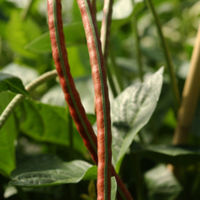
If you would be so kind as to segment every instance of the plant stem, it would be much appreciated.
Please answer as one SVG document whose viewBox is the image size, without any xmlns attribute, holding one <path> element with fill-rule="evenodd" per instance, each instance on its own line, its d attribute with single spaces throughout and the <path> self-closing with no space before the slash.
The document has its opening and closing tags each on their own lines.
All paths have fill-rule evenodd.
<svg viewBox="0 0 200 200">
<path fill-rule="evenodd" d="M 121 77 L 122 77 L 119 71 L 119 69 L 116 62 L 115 58 L 111 50 L 110 51 L 110 58 L 111 64 L 114 69 L 113 71 L 114 71 L 116 78 L 120 91 L 121 92 L 122 92 L 124 88 L 123 81 Z"/>
<path fill-rule="evenodd" d="M 8 118 L 13 111 L 16 106 L 26 97 L 20 93 L 13 98 L 7 106 L 2 113 L 0 117 L 0 130 L 5 123 Z M 56 70 L 53 70 L 46 73 L 45 73 L 27 85 L 26 88 L 27 91 L 30 92 L 43 83 L 57 76 L 57 74 Z"/>
<path fill-rule="evenodd" d="M 95 18 L 96 20 L 96 12 L 97 14 L 96 5 L 96 0 L 91 0 L 92 8 Z"/>
<path fill-rule="evenodd" d="M 115 85 L 112 75 L 110 68 L 111 67 L 107 67 L 107 75 L 110 87 L 114 98 L 117 97 L 118 93 L 116 88 Z"/>
<path fill-rule="evenodd" d="M 140 45 L 140 39 L 138 29 L 137 17 L 135 16 L 133 16 L 132 25 L 132 29 L 134 33 L 135 44 L 135 48 L 136 56 L 137 64 L 139 72 L 139 76 L 142 83 L 143 81 L 143 77 L 144 73 L 143 70 L 142 55 Z"/>
<path fill-rule="evenodd" d="M 119 94 L 117 94 L 117 90 L 115 85 L 111 71 L 110 66 L 108 66 L 107 62 L 109 47 L 109 43 L 110 33 L 112 18 L 112 10 L 113 0 L 104 0 L 103 16 L 101 28 L 101 33 L 100 37 L 102 49 L 102 51 L 104 59 L 104 65 L 107 73 L 109 84 L 110 85 L 113 96 L 115 97 Z"/>
<path fill-rule="evenodd" d="M 111 27 L 112 17 L 112 10 L 113 0 L 104 0 L 103 16 L 101 28 L 101 34 L 100 38 L 102 47 L 102 51 L 104 59 L 104 61 L 107 61 L 109 46 L 110 31 Z"/>
<path fill-rule="evenodd" d="M 172 88 L 174 96 L 175 106 L 176 110 L 177 110 L 180 104 L 180 95 L 176 78 L 174 71 L 174 69 L 170 53 L 165 39 L 164 36 L 161 25 L 160 21 L 153 4 L 152 1 L 153 0 L 146 0 L 148 6 L 154 18 L 156 24 L 158 35 L 159 35 L 165 58 L 167 67 L 168 69 L 171 81 Z"/>
<path fill-rule="evenodd" d="M 200 92 L 199 82 L 200 72 L 200 26 L 199 28 L 192 57 L 191 61 L 190 66 L 189 72 L 186 80 L 185 83 L 182 95 L 182 100 L 178 113 L 178 119 L 177 126 L 175 131 L 173 140 L 173 144 L 183 144 L 187 142 L 189 128 L 190 128 L 195 112 Z"/>
</svg>

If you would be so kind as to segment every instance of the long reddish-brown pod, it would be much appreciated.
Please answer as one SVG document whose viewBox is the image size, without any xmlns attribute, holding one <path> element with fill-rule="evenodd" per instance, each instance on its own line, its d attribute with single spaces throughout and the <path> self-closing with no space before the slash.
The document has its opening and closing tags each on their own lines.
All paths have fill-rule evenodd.
<svg viewBox="0 0 200 200">
<path fill-rule="evenodd" d="M 92 15 L 92 7 L 89 0 L 77 0 L 81 13 L 84 27 L 86 35 L 88 50 L 89 50 L 90 62 L 92 70 L 92 76 L 94 84 L 95 94 L 95 101 L 97 121 L 97 135 L 98 157 L 98 164 L 97 187 L 97 200 L 110 200 L 111 196 L 111 127 L 110 110 L 110 106 L 106 79 L 106 75 L 104 65 L 104 61 L 101 49 L 101 45 L 95 21 L 94 12 Z"/>
<path fill-rule="evenodd" d="M 84 109 L 81 102 L 79 95 L 75 87 L 70 71 L 65 44 L 62 22 L 61 7 L 61 0 L 48 0 L 48 20 L 50 32 L 50 36 L 54 61 L 57 69 L 63 91 L 65 95 L 65 98 L 69 106 L 70 112 L 78 130 L 82 138 L 94 161 L 97 165 L 97 139 L 91 124 L 88 120 Z M 130 194 L 126 188 L 124 184 L 115 172 L 114 167 L 112 167 L 112 175 L 114 175 L 118 186 L 118 192 L 117 199 L 131 200 L 132 198 Z"/>
<path fill-rule="evenodd" d="M 56 67 L 62 88 L 67 102 L 69 106 L 69 110 L 79 132 L 94 161 L 97 162 L 97 157 L 96 153 L 97 149 L 97 143 L 95 134 L 91 134 L 93 130 L 91 125 L 87 118 L 85 111 L 81 103 L 81 101 L 70 72 L 70 67 L 68 61 L 67 52 L 65 46 L 65 41 L 63 31 L 62 19 L 61 10 L 61 0 L 48 0 L 48 20 L 52 50 L 53 57 Z"/>
</svg>

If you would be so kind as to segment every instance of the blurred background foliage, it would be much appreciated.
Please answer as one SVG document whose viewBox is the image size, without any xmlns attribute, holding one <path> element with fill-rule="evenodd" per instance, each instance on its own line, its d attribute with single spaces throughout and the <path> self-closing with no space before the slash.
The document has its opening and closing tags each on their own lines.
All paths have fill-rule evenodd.
<svg viewBox="0 0 200 200">
<path fill-rule="evenodd" d="M 64 161 L 70 161 L 76 159 L 82 159 L 92 163 L 90 158 L 74 126 L 69 129 L 70 119 L 62 93 L 57 80 L 52 80 L 38 87 L 31 95 L 34 100 L 27 100 L 17 108 L 6 123 L 4 128 L 0 130 L 0 157 L 5 158 L 0 161 L 1 172 L 0 179 L 0 199 L 18 199 L 23 200 L 42 199 L 46 200 L 51 199 L 84 199 L 91 200 L 96 199 L 95 192 L 94 177 L 75 184 L 53 186 L 53 191 L 47 187 L 27 188 L 9 185 L 10 175 L 15 168 L 17 163 L 21 163 L 26 157 L 31 157 L 43 153 L 56 155 Z M 131 147 L 123 162 L 120 172 L 128 187 L 136 199 L 161 200 L 179 199 L 184 200 L 198 200 L 200 195 L 200 171 L 199 164 L 200 148 L 177 149 L 171 146 L 173 134 L 176 124 L 176 116 L 174 116 L 173 100 L 168 73 L 165 69 L 163 88 L 158 105 L 149 123 L 140 132 L 139 136 Z M 0 71 L 18 76 L 25 85 L 43 73 L 55 68 L 52 58 L 47 19 L 46 0 L 0 0 Z M 153 17 L 143 0 L 135 0 L 134 5 L 131 0 L 115 0 L 114 4 L 110 43 L 109 64 L 111 71 L 116 67 L 119 72 L 121 81 L 124 88 L 139 80 L 139 72 L 137 64 L 137 58 L 135 34 L 135 24 L 137 24 L 144 74 L 155 72 L 161 66 L 165 66 L 165 61 Z M 196 35 L 200 20 L 200 2 L 196 0 L 152 0 L 160 19 L 165 37 L 167 41 L 174 65 L 180 91 L 181 93 L 188 70 Z M 93 88 L 90 75 L 90 66 L 84 33 L 79 12 L 76 1 L 70 0 L 63 0 L 63 18 L 66 43 L 72 73 L 91 122 L 95 123 Z M 189 145 L 200 146 L 200 130 L 199 126 L 200 106 L 198 106 L 190 133 Z M 11 92 L 0 92 L 0 111 L 2 112 L 13 96 Z M 165 167 L 168 162 L 182 167 L 178 179 Z M 100 28 L 102 15 L 103 0 L 97 0 L 97 12 L 98 25 Z M 70 142 L 70 131 L 74 131 L 73 142 Z M 110 93 L 112 103 L 113 95 Z"/>
</svg>

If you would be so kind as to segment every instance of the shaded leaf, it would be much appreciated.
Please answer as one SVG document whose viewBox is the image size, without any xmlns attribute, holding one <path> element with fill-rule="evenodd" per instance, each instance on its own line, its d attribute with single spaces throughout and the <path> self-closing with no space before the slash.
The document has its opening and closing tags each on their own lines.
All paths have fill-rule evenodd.
<svg viewBox="0 0 200 200">
<path fill-rule="evenodd" d="M 22 132 L 38 141 L 47 142 L 68 146 L 70 145 L 70 135 L 68 127 L 69 123 L 67 109 L 61 107 L 53 106 L 29 100 L 25 100 L 21 106 L 17 108 L 17 115 L 19 119 L 19 127 Z M 83 154 L 85 152 L 85 148 L 81 138 L 78 133 L 74 128 L 73 131 L 73 136 L 74 148 Z"/>
<path fill-rule="evenodd" d="M 9 90 L 10 91 L 15 92 L 13 93 L 17 93 L 24 94 L 24 95 L 28 94 L 23 85 L 22 81 L 18 78 L 15 76 L 9 75 L 11 74 L 1 73 L 0 71 L 0 92 Z"/>
<path fill-rule="evenodd" d="M 113 145 L 112 143 L 113 151 L 113 155 L 114 163 L 118 165 L 118 169 L 119 169 L 121 161 L 135 137 L 138 132 L 149 120 L 153 113 L 155 109 L 160 95 L 162 84 L 163 78 L 162 73 L 163 75 L 163 68 L 162 68 L 154 74 L 147 77 L 143 83 L 139 82 L 129 87 L 118 96 L 114 101 L 112 107 L 112 118 L 113 130 L 112 128 L 113 136 Z"/>
<path fill-rule="evenodd" d="M 37 71 L 31 68 L 26 67 L 19 65 L 15 63 L 11 63 L 9 64 L 2 69 L 3 74 L 4 73 L 8 73 L 14 76 L 15 76 L 19 77 L 22 81 L 24 85 L 28 84 L 28 83 L 37 78 L 39 74 L 38 73 Z"/>
<path fill-rule="evenodd" d="M 199 162 L 200 160 L 200 148 L 190 147 L 166 145 L 141 145 L 137 143 L 134 143 L 131 149 L 133 153 L 139 153 L 144 156 L 156 161 L 157 162 L 161 162 L 177 164 L 191 164 L 195 162 Z"/>
<path fill-rule="evenodd" d="M 16 186 L 33 187 L 47 186 L 54 185 L 70 183 L 77 183 L 84 179 L 86 174 L 86 172 L 89 178 L 89 174 L 88 170 L 93 166 L 85 161 L 77 160 L 69 162 L 63 162 L 56 157 L 55 156 L 45 155 L 41 155 L 36 157 L 30 158 L 26 161 L 20 164 L 17 168 L 13 173 L 11 179 L 11 184 Z"/>
<path fill-rule="evenodd" d="M 181 191 L 181 187 L 177 180 L 175 178 L 170 170 L 166 167 L 162 165 L 160 165 L 148 171 L 145 175 L 145 181 L 147 186 L 148 192 L 148 199 L 151 200 L 174 200 L 180 192 Z"/>
</svg>

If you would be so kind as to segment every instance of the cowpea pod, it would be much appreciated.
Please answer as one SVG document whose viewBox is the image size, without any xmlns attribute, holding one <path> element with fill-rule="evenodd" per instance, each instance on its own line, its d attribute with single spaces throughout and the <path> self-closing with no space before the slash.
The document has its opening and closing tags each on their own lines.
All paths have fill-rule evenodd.
<svg viewBox="0 0 200 200">
<path fill-rule="evenodd" d="M 67 53 L 65 46 L 65 42 L 64 38 L 62 21 L 61 8 L 61 0 L 48 0 L 48 20 L 52 50 L 53 57 L 58 74 L 64 95 L 67 102 L 69 106 L 69 110 L 72 117 L 75 123 L 77 129 L 81 135 L 83 140 L 91 155 L 94 161 L 97 162 L 97 157 L 96 153 L 97 149 L 97 145 L 96 138 L 95 134 L 90 133 L 94 131 L 88 120 L 84 109 L 81 102 L 80 97 L 76 89 L 70 70 Z"/>
<path fill-rule="evenodd" d="M 96 165 L 98 161 L 97 158 L 97 138 L 91 125 L 87 118 L 86 113 L 80 99 L 80 97 L 75 86 L 73 79 L 70 72 L 70 67 L 68 61 L 67 52 L 65 46 L 62 21 L 61 8 L 61 0 L 48 0 L 48 21 L 49 25 L 50 35 L 52 50 L 53 57 L 59 77 L 60 81 L 66 100 L 68 104 L 71 115 L 76 125 L 77 129 L 83 140 L 85 145 L 89 151 Z M 118 194 L 117 198 L 122 199 L 131 200 L 132 198 L 130 194 L 126 188 L 124 184 L 115 171 L 113 166 L 112 168 L 112 175 L 115 176 L 118 187 Z"/>
<path fill-rule="evenodd" d="M 111 127 L 110 110 L 110 106 L 106 79 L 106 75 L 104 65 L 104 60 L 101 49 L 101 45 L 95 20 L 94 13 L 92 13 L 92 7 L 89 0 L 77 0 L 81 14 L 86 36 L 87 43 L 89 54 L 93 80 L 95 93 L 95 101 L 97 124 L 97 129 L 98 163 L 97 188 L 97 200 L 110 200 L 111 196 Z"/>
</svg>

